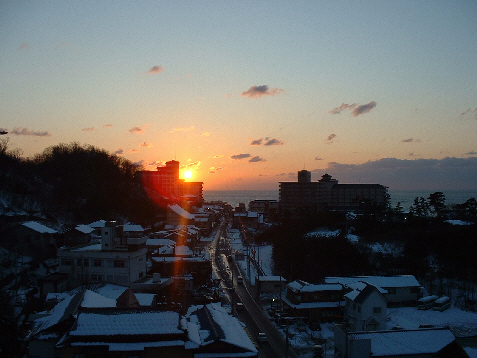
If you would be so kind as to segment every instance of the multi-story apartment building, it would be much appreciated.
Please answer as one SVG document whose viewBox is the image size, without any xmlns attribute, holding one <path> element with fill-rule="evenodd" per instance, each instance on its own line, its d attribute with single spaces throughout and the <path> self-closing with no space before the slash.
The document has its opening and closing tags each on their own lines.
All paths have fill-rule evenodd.
<svg viewBox="0 0 477 358">
<path fill-rule="evenodd" d="M 173 160 L 166 162 L 166 166 L 158 167 L 156 171 L 142 171 L 138 172 L 143 184 L 149 189 L 168 199 L 175 201 L 182 200 L 197 202 L 200 205 L 203 201 L 203 182 L 187 182 L 183 179 L 179 179 L 179 174 L 180 162 Z"/>
<path fill-rule="evenodd" d="M 146 276 L 146 255 L 147 251 L 146 244 L 147 237 L 135 237 L 130 235 L 124 234 L 123 226 L 113 222 L 106 222 L 104 227 L 101 230 L 101 243 L 79 247 L 63 249 L 58 251 L 57 255 L 59 259 L 59 273 L 66 274 L 71 285 L 105 281 L 123 285 L 128 285 Z"/>
<path fill-rule="evenodd" d="M 380 184 L 340 184 L 328 174 L 324 174 L 321 179 L 315 182 L 311 182 L 311 172 L 304 170 L 298 172 L 298 182 L 279 182 L 279 194 L 280 210 L 294 213 L 298 209 L 310 208 L 314 207 L 325 208 L 332 210 L 355 210 L 362 206 L 363 203 L 370 204 L 371 203 L 378 206 L 385 206 L 387 195 L 387 187 Z"/>
</svg>

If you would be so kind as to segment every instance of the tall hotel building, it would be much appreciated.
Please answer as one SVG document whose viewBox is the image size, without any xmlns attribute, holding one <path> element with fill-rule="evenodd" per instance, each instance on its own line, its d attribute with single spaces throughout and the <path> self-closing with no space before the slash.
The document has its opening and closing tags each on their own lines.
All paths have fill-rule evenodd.
<svg viewBox="0 0 477 358">
<path fill-rule="evenodd" d="M 283 212 L 287 211 L 293 213 L 300 208 L 323 208 L 331 210 L 339 210 L 344 211 L 357 210 L 363 201 L 372 202 L 378 206 L 385 206 L 387 195 L 387 187 L 379 184 L 340 184 L 328 174 L 324 174 L 321 179 L 315 182 L 311 182 L 311 172 L 304 170 L 298 171 L 298 182 L 279 182 L 279 198 L 280 208 Z"/>
<path fill-rule="evenodd" d="M 185 182 L 184 179 L 179 179 L 179 162 L 174 160 L 166 162 L 165 167 L 157 167 L 157 171 L 143 171 L 139 172 L 143 185 L 154 191 L 163 197 L 175 201 L 182 200 L 194 197 L 200 205 L 203 201 L 203 182 Z"/>
</svg>

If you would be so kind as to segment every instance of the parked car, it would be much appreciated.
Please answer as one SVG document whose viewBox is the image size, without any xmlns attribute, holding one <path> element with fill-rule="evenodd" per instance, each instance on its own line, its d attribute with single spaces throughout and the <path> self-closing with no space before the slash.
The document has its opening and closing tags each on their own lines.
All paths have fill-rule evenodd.
<svg viewBox="0 0 477 358">
<path fill-rule="evenodd" d="M 260 332 L 257 337 L 257 340 L 260 342 L 266 342 L 268 339 L 265 333 L 261 332 Z"/>
<path fill-rule="evenodd" d="M 433 310 L 440 311 L 442 312 L 443 311 L 451 307 L 451 301 L 449 297 L 447 296 L 442 296 L 434 302 L 433 306 Z"/>
</svg>

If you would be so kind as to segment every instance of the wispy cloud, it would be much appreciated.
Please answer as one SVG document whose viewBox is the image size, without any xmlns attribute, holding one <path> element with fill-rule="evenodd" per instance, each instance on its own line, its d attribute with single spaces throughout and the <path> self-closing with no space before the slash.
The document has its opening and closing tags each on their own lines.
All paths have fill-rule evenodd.
<svg viewBox="0 0 477 358">
<path fill-rule="evenodd" d="M 200 167 L 201 163 L 201 161 L 194 161 L 194 162 L 189 159 L 189 162 L 183 165 L 181 165 L 181 168 L 185 169 L 186 168 L 193 168 L 198 169 Z"/>
<path fill-rule="evenodd" d="M 283 145 L 286 143 L 280 140 L 275 138 L 270 138 L 272 139 L 268 139 L 264 144 L 266 146 L 279 145 Z"/>
<path fill-rule="evenodd" d="M 113 153 L 117 155 L 122 155 L 124 154 L 124 150 L 120 148 L 120 149 L 117 150 Z"/>
<path fill-rule="evenodd" d="M 28 48 L 31 47 L 28 42 L 24 42 L 16 49 L 19 50 L 23 50 Z"/>
<path fill-rule="evenodd" d="M 372 101 L 367 104 L 357 106 L 357 107 L 352 110 L 351 114 L 356 117 L 357 116 L 365 113 L 369 113 L 372 109 L 376 107 L 377 103 L 374 101 Z"/>
<path fill-rule="evenodd" d="M 284 90 L 283 89 L 275 88 L 271 88 L 270 89 L 268 85 L 263 85 L 257 86 L 255 85 L 251 87 L 246 91 L 241 92 L 241 97 L 254 98 L 260 98 L 264 96 L 273 96 L 278 95 L 284 92 Z"/>
<path fill-rule="evenodd" d="M 252 140 L 252 142 L 250 142 L 250 145 L 255 146 L 261 145 L 263 140 L 263 138 L 258 139 Z"/>
<path fill-rule="evenodd" d="M 105 128 L 113 127 L 113 124 L 109 123 L 107 124 L 106 124 L 102 127 Z"/>
<path fill-rule="evenodd" d="M 472 156 L 477 155 L 477 151 L 471 151 L 464 154 L 465 155 Z"/>
<path fill-rule="evenodd" d="M 473 110 L 470 108 L 468 109 L 464 112 L 460 114 L 460 117 L 464 117 L 468 114 L 472 116 L 472 117 L 474 117 L 472 118 L 477 120 L 477 108 L 473 109 Z"/>
<path fill-rule="evenodd" d="M 352 109 L 356 107 L 357 105 L 356 103 L 352 104 L 348 104 L 342 103 L 342 105 L 331 110 L 327 113 L 334 114 L 339 114 L 344 110 L 348 109 Z"/>
<path fill-rule="evenodd" d="M 402 143 L 408 143 L 417 142 L 421 142 L 421 140 L 420 139 L 409 138 L 401 140 Z"/>
<path fill-rule="evenodd" d="M 204 132 L 200 135 L 204 137 L 209 137 L 210 135 L 210 133 L 208 132 Z"/>
<path fill-rule="evenodd" d="M 214 174 L 212 173 L 217 173 L 219 171 L 224 169 L 221 167 L 210 167 L 208 171 L 208 172 Z"/>
<path fill-rule="evenodd" d="M 135 149 L 131 149 L 130 151 L 129 149 L 129 152 L 135 154 L 139 153 L 139 150 Z"/>
<path fill-rule="evenodd" d="M 137 126 L 135 127 L 134 127 L 128 130 L 130 133 L 137 134 L 144 134 L 145 132 L 146 131 L 142 128 Z"/>
<path fill-rule="evenodd" d="M 37 131 L 31 130 L 27 128 L 15 128 L 9 133 L 12 134 L 16 135 L 33 136 L 46 137 L 51 135 L 52 134 L 47 131 Z"/>
<path fill-rule="evenodd" d="M 251 157 L 251 154 L 247 153 L 248 154 L 242 154 L 232 155 L 230 158 L 234 160 L 239 160 Z"/>
<path fill-rule="evenodd" d="M 359 105 L 355 103 L 351 104 L 341 103 L 343 104 L 338 107 L 334 108 L 327 113 L 334 114 L 340 114 L 342 111 L 347 110 L 351 110 L 351 114 L 356 117 L 357 116 L 366 113 L 370 112 L 373 108 L 375 108 L 377 104 L 375 101 L 372 101 L 367 104 Z"/>
<path fill-rule="evenodd" d="M 249 161 L 250 163 L 257 162 L 265 162 L 266 160 L 258 156 L 256 156 L 252 157 Z"/>
<path fill-rule="evenodd" d="M 148 74 L 158 74 L 163 72 L 164 70 L 162 65 L 157 65 L 152 67 L 145 73 Z"/>
<path fill-rule="evenodd" d="M 325 160 L 322 158 L 317 156 L 316 158 L 315 156 L 315 160 L 318 161 Z"/>
<path fill-rule="evenodd" d="M 325 143 L 328 144 L 329 144 L 333 143 L 334 139 L 338 136 L 337 135 L 333 133 L 334 134 L 330 134 L 325 140 Z"/>
<path fill-rule="evenodd" d="M 91 128 L 83 128 L 82 131 L 86 132 L 90 132 L 95 130 L 95 128 L 93 127 L 89 127 Z"/>
<path fill-rule="evenodd" d="M 214 155 L 213 158 L 216 159 L 222 158 L 225 156 L 223 155 Z"/>
<path fill-rule="evenodd" d="M 170 133 L 177 132 L 188 132 L 196 130 L 194 126 L 191 127 L 177 127 L 173 129 L 172 128 L 172 132 L 171 130 Z"/>
<path fill-rule="evenodd" d="M 153 144 L 152 143 L 144 142 L 139 145 L 140 147 L 149 148 L 153 147 Z"/>
</svg>

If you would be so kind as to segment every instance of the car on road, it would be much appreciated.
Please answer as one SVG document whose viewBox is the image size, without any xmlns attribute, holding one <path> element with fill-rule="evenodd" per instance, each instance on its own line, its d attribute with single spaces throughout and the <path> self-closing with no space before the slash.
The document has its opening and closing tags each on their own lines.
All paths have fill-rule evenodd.
<svg viewBox="0 0 477 358">
<path fill-rule="evenodd" d="M 268 339 L 265 333 L 261 332 L 259 334 L 258 332 L 257 340 L 260 342 L 264 342 L 268 341 Z"/>
</svg>

